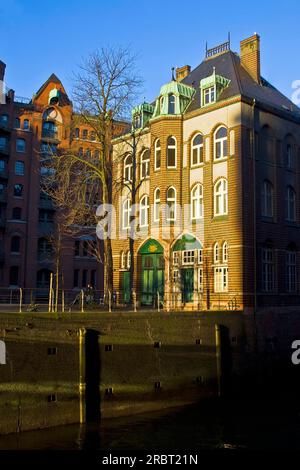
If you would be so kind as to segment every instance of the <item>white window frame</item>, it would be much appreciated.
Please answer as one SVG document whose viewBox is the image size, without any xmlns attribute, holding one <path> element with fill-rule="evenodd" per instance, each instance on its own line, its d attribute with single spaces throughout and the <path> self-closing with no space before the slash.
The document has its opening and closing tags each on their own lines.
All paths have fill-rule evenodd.
<svg viewBox="0 0 300 470">
<path fill-rule="evenodd" d="M 127 252 L 126 263 L 127 269 L 130 269 L 131 263 L 131 255 L 130 251 Z"/>
<path fill-rule="evenodd" d="M 202 249 L 198 249 L 198 264 L 203 264 L 203 249 L 201 248 Z"/>
<path fill-rule="evenodd" d="M 191 219 L 194 220 L 198 220 L 203 218 L 203 185 L 200 183 L 198 183 L 192 188 L 191 193 Z"/>
<path fill-rule="evenodd" d="M 121 269 L 125 269 L 126 267 L 125 258 L 126 260 L 126 255 L 124 251 L 122 251 L 120 255 L 121 261 L 120 259 L 120 263 Z"/>
<path fill-rule="evenodd" d="M 131 208 L 131 202 L 129 198 L 128 198 L 123 201 L 122 210 L 122 227 L 124 230 L 130 228 L 130 224 Z"/>
<path fill-rule="evenodd" d="M 274 255 L 274 251 L 272 248 L 264 247 L 262 250 L 262 290 L 265 292 L 274 292 L 275 288 L 275 270 Z"/>
<path fill-rule="evenodd" d="M 204 107 L 216 102 L 216 85 L 202 89 L 202 106 Z M 208 96 L 208 102 L 206 102 L 206 96 Z"/>
<path fill-rule="evenodd" d="M 161 166 L 161 150 L 160 139 L 156 139 L 154 146 L 154 166 L 155 170 L 160 170 Z M 157 156 L 159 153 L 159 165 L 157 165 Z"/>
<path fill-rule="evenodd" d="M 228 213 L 228 184 L 226 178 L 222 178 L 218 180 L 217 181 L 214 186 L 214 215 L 217 216 L 227 215 Z M 217 211 L 217 208 L 219 208 L 219 211 Z"/>
<path fill-rule="evenodd" d="M 214 267 L 214 292 L 217 293 L 221 293 L 228 292 L 228 267 L 226 266 L 216 266 L 218 267 Z"/>
<path fill-rule="evenodd" d="M 167 140 L 167 168 L 170 169 L 176 169 L 177 167 L 177 141 L 175 137 L 173 136 L 169 136 Z M 169 165 L 169 149 L 172 150 L 174 149 L 175 151 L 175 165 Z M 169 145 L 168 142 L 170 138 L 174 139 L 175 143 L 176 144 Z"/>
<path fill-rule="evenodd" d="M 139 221 L 140 227 L 148 227 L 149 223 L 149 197 L 148 195 L 144 195 L 140 200 L 139 209 Z"/>
<path fill-rule="evenodd" d="M 145 149 L 142 153 L 140 159 L 140 173 L 141 179 L 144 179 L 149 178 L 150 174 L 150 151 L 149 149 Z M 148 153 L 148 157 L 146 159 L 145 157 Z"/>
<path fill-rule="evenodd" d="M 173 265 L 175 266 L 179 266 L 180 264 L 180 252 L 178 251 L 173 251 L 172 256 Z"/>
<path fill-rule="evenodd" d="M 195 250 L 183 250 L 182 253 L 182 264 L 183 266 L 190 265 L 194 265 L 195 263 Z"/>
<path fill-rule="evenodd" d="M 292 186 L 288 186 L 286 189 L 286 220 L 289 222 L 295 222 L 296 220 L 296 193 Z"/>
<path fill-rule="evenodd" d="M 177 193 L 176 189 L 172 186 L 170 186 L 167 190 L 167 196 L 166 200 L 167 202 L 167 206 L 168 216 L 166 220 L 169 221 L 176 221 L 177 209 Z M 174 197 L 171 197 L 171 198 L 168 196 L 169 192 L 172 188 L 174 191 Z M 174 217 L 171 217 L 171 212 L 170 207 L 172 208 L 173 206 L 173 213 Z M 171 203 L 171 205 L 168 204 Z"/>
<path fill-rule="evenodd" d="M 126 182 L 130 182 L 132 181 L 133 171 L 132 155 L 130 154 L 129 154 L 125 157 L 124 162 L 124 181 Z M 128 158 L 129 159 L 131 159 L 131 163 L 127 163 Z M 128 179 L 127 177 L 128 175 Z"/>
<path fill-rule="evenodd" d="M 216 241 L 213 247 L 213 259 L 215 264 L 219 263 L 220 259 L 220 256 L 219 243 L 217 242 Z"/>
<path fill-rule="evenodd" d="M 203 279 L 203 267 L 199 267 L 198 270 L 198 290 L 199 292 L 203 292 L 203 284 L 204 286 Z"/>
<path fill-rule="evenodd" d="M 290 293 L 297 292 L 297 258 L 296 251 L 288 250 L 286 250 L 286 291 Z"/>
<path fill-rule="evenodd" d="M 201 165 L 199 164 L 203 164 L 204 158 L 204 139 L 202 134 L 201 133 L 197 133 L 193 138 L 191 144 L 191 167 L 195 167 Z M 202 140 L 202 143 L 200 144 L 194 144 L 195 139 L 198 137 L 199 136 L 200 136 Z M 196 156 L 197 156 L 196 160 L 197 160 L 195 164 L 194 161 L 194 151 L 196 152 Z"/>
<path fill-rule="evenodd" d="M 160 218 L 160 188 L 156 188 L 154 191 L 154 205 L 153 218 L 154 222 L 159 222 Z M 159 196 L 157 196 L 157 194 L 159 191 Z"/>
<path fill-rule="evenodd" d="M 263 217 L 273 217 L 274 213 L 274 195 L 273 186 L 271 182 L 267 180 L 264 180 L 263 183 L 261 197 L 261 213 Z"/>
<path fill-rule="evenodd" d="M 226 159 L 228 156 L 228 130 L 226 126 L 222 125 L 218 127 L 214 133 L 214 160 L 216 161 L 220 161 Z M 217 134 L 223 127 L 226 131 L 226 137 L 222 137 L 218 138 Z M 220 144 L 220 157 L 217 157 L 217 144 Z M 226 155 L 225 154 L 225 141 L 227 150 Z"/>
<path fill-rule="evenodd" d="M 228 243 L 226 241 L 223 243 L 222 250 L 222 257 L 223 263 L 227 263 L 228 261 Z"/>
</svg>

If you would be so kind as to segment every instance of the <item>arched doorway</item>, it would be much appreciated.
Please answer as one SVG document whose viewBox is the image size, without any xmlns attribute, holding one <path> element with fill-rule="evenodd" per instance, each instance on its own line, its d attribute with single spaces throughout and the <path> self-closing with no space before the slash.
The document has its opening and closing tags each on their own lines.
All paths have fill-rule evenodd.
<svg viewBox="0 0 300 470">
<path fill-rule="evenodd" d="M 174 244 L 172 250 L 172 277 L 175 283 L 181 291 L 183 304 L 194 301 L 194 292 L 196 291 L 201 292 L 202 288 L 203 272 L 202 263 L 203 265 L 202 254 L 202 245 L 196 237 L 190 234 L 183 234 Z"/>
<path fill-rule="evenodd" d="M 155 304 L 157 297 L 157 293 L 159 292 L 161 298 L 163 298 L 164 292 L 164 249 L 156 240 L 150 239 L 139 249 L 139 255 L 141 258 L 141 305 L 151 305 Z"/>
</svg>

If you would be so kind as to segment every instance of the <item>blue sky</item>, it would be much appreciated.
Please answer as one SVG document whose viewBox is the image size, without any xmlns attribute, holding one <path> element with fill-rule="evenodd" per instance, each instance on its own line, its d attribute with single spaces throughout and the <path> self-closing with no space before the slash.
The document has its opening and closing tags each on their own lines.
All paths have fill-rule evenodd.
<svg viewBox="0 0 300 470">
<path fill-rule="evenodd" d="M 226 40 L 229 30 L 231 34 L 233 50 L 239 52 L 239 41 L 257 32 L 261 35 L 261 47 L 262 75 L 289 97 L 292 95 L 292 81 L 300 79 L 299 53 L 300 35 L 299 21 L 300 15 L 300 0 L 278 1 L 270 2 L 261 0 L 224 2 L 219 0 L 204 2 L 197 0 L 182 1 L 174 0 L 67 0 L 55 1 L 27 0 L 0 0 L 0 16 L 1 32 L 0 57 L 7 65 L 6 84 L 15 90 L 17 95 L 30 97 L 53 72 L 61 79 L 68 92 L 72 92 L 72 72 L 80 62 L 82 58 L 95 49 L 104 45 L 117 45 L 130 46 L 139 56 L 137 65 L 145 81 L 143 96 L 149 101 L 158 94 L 161 85 L 171 79 L 171 66 L 181 66 L 189 63 L 194 69 L 204 58 L 205 42 L 211 47 Z"/>
</svg>

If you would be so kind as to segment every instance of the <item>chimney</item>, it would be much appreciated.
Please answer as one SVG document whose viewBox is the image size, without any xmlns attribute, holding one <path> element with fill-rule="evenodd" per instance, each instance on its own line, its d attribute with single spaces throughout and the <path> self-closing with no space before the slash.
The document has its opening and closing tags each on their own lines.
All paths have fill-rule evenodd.
<svg viewBox="0 0 300 470">
<path fill-rule="evenodd" d="M 241 41 L 240 44 L 240 52 L 241 64 L 247 71 L 256 82 L 260 84 L 260 36 L 254 32 L 254 35 L 248 38 Z"/>
<path fill-rule="evenodd" d="M 0 60 L 0 81 L 3 81 L 4 79 L 6 64 L 4 63 Z"/>
<path fill-rule="evenodd" d="M 180 81 L 184 79 L 188 74 L 189 76 L 190 70 L 191 72 L 191 67 L 188 65 L 183 66 L 178 68 L 176 68 L 176 81 Z"/>
</svg>

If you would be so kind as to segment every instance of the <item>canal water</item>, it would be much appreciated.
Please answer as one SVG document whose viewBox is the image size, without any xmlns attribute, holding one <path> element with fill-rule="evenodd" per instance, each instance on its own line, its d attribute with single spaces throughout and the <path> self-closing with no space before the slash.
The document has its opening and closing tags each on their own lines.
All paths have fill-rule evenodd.
<svg viewBox="0 0 300 470">
<path fill-rule="evenodd" d="M 214 449 L 239 449 L 251 450 L 256 449 L 271 450 L 286 449 L 300 450 L 300 403 L 287 400 L 235 400 L 212 400 L 183 408 L 148 414 L 102 421 L 100 425 L 85 428 L 78 425 L 71 425 L 4 436 L 0 436 L 0 450 L 69 450 L 119 451 L 123 450 L 129 452 L 138 451 L 157 452 L 161 451 L 178 452 L 189 449 L 195 451 Z"/>
</svg>

